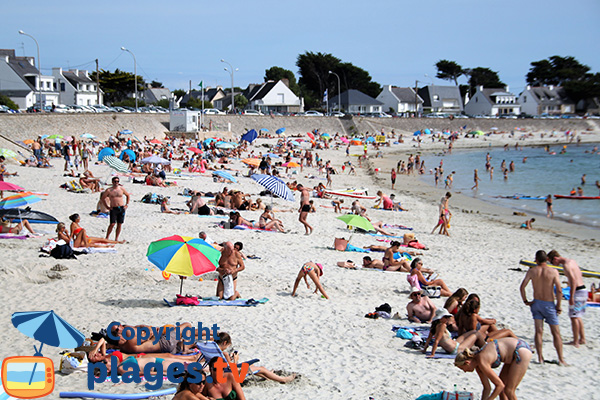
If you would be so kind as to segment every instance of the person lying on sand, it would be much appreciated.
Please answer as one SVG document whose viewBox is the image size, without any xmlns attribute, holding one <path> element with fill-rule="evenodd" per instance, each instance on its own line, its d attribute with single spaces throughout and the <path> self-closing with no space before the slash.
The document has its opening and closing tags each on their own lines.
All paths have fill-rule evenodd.
<svg viewBox="0 0 600 400">
<path fill-rule="evenodd" d="M 6 219 L 2 216 L 0 228 L 0 233 L 6 233 L 19 234 L 26 233 L 28 230 L 30 233 L 35 235 L 36 233 L 26 219 L 22 219 L 21 222 L 17 223 L 13 226 L 11 226 L 14 220 L 10 219 Z"/>
<path fill-rule="evenodd" d="M 384 269 L 384 266 L 383 261 L 379 260 L 374 260 L 370 258 L 372 257 L 366 256 L 364 257 L 363 258 L 363 262 L 362 267 L 365 268 L 369 268 Z"/>
<path fill-rule="evenodd" d="M 168 206 L 168 200 L 167 198 L 163 198 L 161 202 L 161 213 L 174 214 L 180 214 L 180 212 L 170 210 Z"/>
<path fill-rule="evenodd" d="M 308 289 L 310 289 L 310 286 L 307 280 L 307 275 L 311 278 L 315 284 L 316 287 L 314 293 L 320 291 L 325 298 L 329 300 L 329 298 L 320 282 L 319 277 L 323 275 L 323 267 L 320 263 L 316 263 L 312 262 L 306 262 L 301 268 L 296 279 L 292 293 L 292 297 L 296 295 L 296 291 L 301 280 L 304 279 Z"/>
<path fill-rule="evenodd" d="M 351 260 L 346 260 L 348 261 L 343 261 L 337 262 L 337 266 L 341 267 L 342 268 L 353 269 L 357 269 L 357 267 L 353 261 Z"/>
<path fill-rule="evenodd" d="M 85 170 L 82 177 L 79 179 L 80 183 L 83 188 L 88 188 L 92 190 L 92 192 L 100 192 L 101 190 L 99 180 L 101 179 L 94 177 L 94 176 L 91 171 L 87 170 Z"/>
<path fill-rule="evenodd" d="M 107 353 L 107 343 L 104 338 L 100 338 L 94 349 L 87 353 L 88 360 L 91 362 L 97 362 L 110 361 L 111 356 L 116 356 L 120 364 L 125 359 L 131 356 L 138 357 L 149 357 L 172 358 L 178 359 L 181 361 L 193 362 L 198 358 L 198 354 L 184 355 L 176 355 L 169 353 L 152 353 L 151 355 L 145 354 L 134 354 L 124 353 L 118 350 L 116 350 L 110 353 Z"/>
<path fill-rule="evenodd" d="M 142 325 L 130 326 L 135 329 L 133 335 L 128 336 L 129 339 L 125 339 L 122 334 L 124 329 L 127 325 L 113 323 L 111 327 L 112 331 L 112 335 L 119 338 L 117 346 L 121 351 L 129 353 L 168 353 L 173 354 L 178 353 L 189 354 L 196 345 L 191 345 L 185 344 L 183 340 L 177 340 L 175 335 L 171 334 L 169 339 L 163 334 L 156 345 L 153 343 L 155 339 L 152 331 L 148 339 L 144 339 L 138 344 L 136 327 L 140 327 L 144 326 L 152 329 L 150 325 Z M 202 338 L 197 337 L 198 333 L 195 328 L 196 339 L 207 339 L 205 330 L 201 330 Z M 179 325 L 180 329 L 187 327 L 193 327 L 191 323 L 186 322 Z"/>
<path fill-rule="evenodd" d="M 138 366 L 140 376 L 144 376 L 144 371 L 146 366 L 151 363 L 158 363 L 162 365 L 162 370 L 166 371 L 169 366 L 176 363 L 183 364 L 185 367 L 188 363 L 197 362 L 202 357 L 201 353 L 191 356 L 187 356 L 188 358 L 187 362 L 179 357 L 171 354 L 167 356 L 157 357 L 153 354 L 145 354 L 131 355 L 123 359 L 117 366 L 117 375 L 131 374 L 133 370 L 130 364 L 134 364 Z M 107 374 L 111 374 L 111 366 L 110 359 L 102 361 L 106 364 Z M 157 374 L 156 368 L 153 368 L 150 373 L 152 377 Z"/>
</svg>

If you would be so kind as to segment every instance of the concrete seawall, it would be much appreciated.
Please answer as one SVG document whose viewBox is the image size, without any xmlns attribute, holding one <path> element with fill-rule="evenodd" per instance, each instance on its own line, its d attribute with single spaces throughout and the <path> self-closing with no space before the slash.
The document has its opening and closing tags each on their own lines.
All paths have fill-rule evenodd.
<svg viewBox="0 0 600 400">
<path fill-rule="evenodd" d="M 233 135 L 242 134 L 247 129 L 268 129 L 270 134 L 275 135 L 275 131 L 280 128 L 286 128 L 286 135 L 304 134 L 316 128 L 322 132 L 346 134 L 370 132 L 379 132 L 382 128 L 387 132 L 394 129 L 396 133 L 411 134 L 417 130 L 428 128 L 434 131 L 443 129 L 458 130 L 465 126 L 467 131 L 474 130 L 490 131 L 496 127 L 498 131 L 553 132 L 561 133 L 568 130 L 577 132 L 588 131 L 599 132 L 598 120 L 561 119 L 553 120 L 531 119 L 456 119 L 373 118 L 355 117 L 351 119 L 342 119 L 330 117 L 282 117 L 260 116 L 205 116 L 205 126 L 212 126 L 212 132 L 200 132 L 199 137 L 206 137 L 218 134 L 229 136 L 228 131 L 230 126 Z M 106 139 L 111 134 L 123 129 L 131 129 L 137 137 L 153 137 L 162 138 L 169 129 L 169 114 L 128 114 L 114 113 L 92 114 L 48 114 L 0 114 L 0 135 L 15 141 L 30 139 L 45 134 L 58 134 L 77 137 L 84 133 L 91 133 L 101 139 Z"/>
</svg>

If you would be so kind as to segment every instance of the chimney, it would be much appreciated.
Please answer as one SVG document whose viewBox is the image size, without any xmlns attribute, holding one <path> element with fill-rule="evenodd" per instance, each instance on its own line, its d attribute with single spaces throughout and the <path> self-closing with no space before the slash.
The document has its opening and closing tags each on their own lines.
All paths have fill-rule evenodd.
<svg viewBox="0 0 600 400">
<path fill-rule="evenodd" d="M 223 89 L 222 85 L 219 85 L 215 88 L 218 90 L 221 89 L 219 90 L 223 90 Z"/>
<path fill-rule="evenodd" d="M 529 91 L 531 90 L 531 85 L 527 85 L 526 89 Z"/>
<path fill-rule="evenodd" d="M 289 79 L 285 78 L 282 78 L 281 80 L 285 85 L 285 86 L 289 88 Z"/>
<path fill-rule="evenodd" d="M 479 91 L 483 91 L 483 87 L 484 89 L 483 85 L 480 85 L 478 88 Z"/>
<path fill-rule="evenodd" d="M 387 89 L 390 93 L 392 90 L 393 86 L 391 85 L 387 85 Z"/>
<path fill-rule="evenodd" d="M 508 92 L 510 92 L 509 87 L 507 84 L 505 87 L 505 91 Z"/>
<path fill-rule="evenodd" d="M 554 85 L 550 85 L 549 88 L 551 90 L 555 89 L 554 88 Z"/>
</svg>

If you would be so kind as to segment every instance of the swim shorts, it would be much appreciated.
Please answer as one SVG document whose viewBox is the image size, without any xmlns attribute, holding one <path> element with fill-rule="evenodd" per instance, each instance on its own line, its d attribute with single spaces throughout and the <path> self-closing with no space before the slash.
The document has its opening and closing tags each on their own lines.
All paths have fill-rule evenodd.
<svg viewBox="0 0 600 400">
<path fill-rule="evenodd" d="M 176 338 L 174 332 L 169 332 L 170 339 L 163 335 L 161 336 L 159 340 L 160 349 L 162 353 L 169 353 L 174 354 L 182 350 L 179 342 Z"/>
<path fill-rule="evenodd" d="M 210 215 L 211 210 L 210 209 L 205 203 L 203 206 L 198 208 L 197 213 L 200 215 Z"/>
<path fill-rule="evenodd" d="M 558 317 L 556 311 L 556 306 L 554 302 L 550 301 L 545 301 L 534 299 L 530 307 L 533 318 L 539 320 L 543 320 L 550 325 L 559 325 Z"/>
<path fill-rule="evenodd" d="M 116 207 L 112 207 L 110 210 L 110 223 L 112 224 L 116 223 L 121 224 L 124 222 L 125 214 L 125 207 L 123 206 L 118 206 Z"/>
<path fill-rule="evenodd" d="M 302 207 L 301 212 L 310 212 L 311 208 L 312 207 L 308 204 L 304 204 Z"/>
<path fill-rule="evenodd" d="M 575 291 L 574 298 L 574 305 L 569 305 L 569 318 L 581 318 L 585 312 L 588 296 L 588 292 L 585 288 L 581 289 Z"/>
</svg>

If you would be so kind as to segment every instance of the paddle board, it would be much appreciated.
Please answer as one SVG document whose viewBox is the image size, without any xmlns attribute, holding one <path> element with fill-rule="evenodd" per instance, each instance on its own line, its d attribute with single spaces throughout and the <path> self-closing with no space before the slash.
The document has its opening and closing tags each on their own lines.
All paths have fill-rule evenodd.
<svg viewBox="0 0 600 400">
<path fill-rule="evenodd" d="M 600 272 L 591 271 L 582 269 L 581 271 L 583 276 L 585 277 L 600 278 Z M 521 260 L 519 264 L 524 265 L 530 267 L 534 267 L 537 265 L 535 262 L 526 260 Z M 549 264 L 547 264 L 548 266 L 558 270 L 560 274 L 564 274 L 563 267 Z"/>
<path fill-rule="evenodd" d="M 596 200 L 600 199 L 600 196 L 581 196 L 561 195 L 554 195 L 555 198 L 560 199 L 564 199 L 583 200 L 589 200 L 596 199 Z"/>
</svg>

